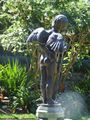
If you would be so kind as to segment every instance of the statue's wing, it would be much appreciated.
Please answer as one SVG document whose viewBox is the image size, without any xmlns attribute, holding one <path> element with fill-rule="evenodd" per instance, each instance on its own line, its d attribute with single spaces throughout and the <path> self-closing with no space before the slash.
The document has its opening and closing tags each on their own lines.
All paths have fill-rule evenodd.
<svg viewBox="0 0 90 120">
<path fill-rule="evenodd" d="M 38 28 L 33 31 L 29 36 L 27 40 L 27 42 L 31 42 L 35 41 L 41 43 L 46 43 L 47 40 L 49 35 L 48 36 L 48 32 L 46 32 L 46 30 L 42 27 L 40 28 Z"/>
<path fill-rule="evenodd" d="M 49 37 L 46 44 L 48 48 L 52 51 L 57 52 L 64 52 L 65 51 L 67 47 L 65 43 L 65 41 L 63 37 L 60 33 L 57 33 L 53 32 Z"/>
</svg>

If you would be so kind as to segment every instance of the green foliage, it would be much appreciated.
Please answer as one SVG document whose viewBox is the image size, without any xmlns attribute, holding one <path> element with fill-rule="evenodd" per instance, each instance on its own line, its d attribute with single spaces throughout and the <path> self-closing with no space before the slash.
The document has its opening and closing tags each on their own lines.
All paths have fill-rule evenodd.
<svg viewBox="0 0 90 120">
<path fill-rule="evenodd" d="M 21 108 L 24 112 L 26 112 L 35 113 L 37 106 L 36 102 L 37 103 L 36 101 L 39 96 L 39 90 L 38 92 L 35 90 L 30 89 L 30 87 L 24 87 L 22 85 L 20 89 L 18 89 L 16 96 L 13 97 L 13 99 L 12 108 L 14 113 L 16 110 Z"/>
<path fill-rule="evenodd" d="M 12 66 L 10 63 L 4 66 L 0 65 L 0 81 L 2 82 L 2 86 L 5 87 L 5 88 L 8 92 L 8 94 L 12 94 L 16 92 L 17 88 L 18 90 L 20 86 L 21 85 L 25 84 L 27 77 L 26 71 L 25 67 L 21 68 L 20 65 L 19 67 L 17 62 L 15 63 L 13 62 Z"/>
<path fill-rule="evenodd" d="M 1 43 L 5 49 L 10 51 L 17 52 L 18 51 L 19 52 L 23 52 L 24 50 L 24 49 L 26 38 L 27 33 L 26 33 L 25 29 L 24 29 L 19 25 L 17 24 L 19 23 L 15 23 L 9 27 L 4 33 L 4 35 L 3 33 L 0 37 Z"/>
<path fill-rule="evenodd" d="M 33 84 L 34 80 L 33 82 L 34 74 L 32 77 L 31 73 L 29 76 L 28 74 L 25 67 L 20 67 L 18 63 L 18 62 L 13 63 L 15 62 L 12 63 L 14 64 L 8 64 L 4 66 L 0 65 L 0 77 L 1 89 L 2 87 L 11 101 L 12 105 L 11 103 L 11 106 L 13 110 L 13 112 L 15 112 L 17 108 L 22 108 L 22 110 L 27 112 L 27 110 L 30 112 L 35 112 L 36 104 L 36 100 L 39 96 L 39 92 L 37 88 L 37 90 L 32 88 L 34 88 L 35 87 L 36 89 L 36 84 L 37 83 Z"/>
<path fill-rule="evenodd" d="M 77 83 L 73 86 L 75 90 L 76 91 L 77 91 L 84 94 L 89 96 L 90 98 L 90 71 L 88 71 L 79 82 L 78 80 L 78 83 Z"/>
</svg>

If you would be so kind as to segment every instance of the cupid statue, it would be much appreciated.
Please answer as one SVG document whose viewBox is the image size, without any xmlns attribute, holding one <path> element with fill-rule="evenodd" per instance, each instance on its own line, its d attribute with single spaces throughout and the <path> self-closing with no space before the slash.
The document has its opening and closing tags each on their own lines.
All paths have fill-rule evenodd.
<svg viewBox="0 0 90 120">
<path fill-rule="evenodd" d="M 42 52 L 41 51 L 40 62 L 41 79 L 40 83 L 41 91 L 43 99 L 43 103 L 48 104 L 54 104 L 55 102 L 55 96 L 59 89 L 60 83 L 61 70 L 63 55 L 66 50 L 67 46 L 66 47 L 65 41 L 63 37 L 60 33 L 66 30 L 68 25 L 68 20 L 66 16 L 61 14 L 56 16 L 52 23 L 52 29 L 48 30 L 46 30 L 42 27 L 35 29 L 29 36 L 27 40 L 27 42 L 31 42 L 36 41 L 36 43 L 38 43 L 41 48 Z M 58 76 L 59 76 L 57 80 L 54 79 L 55 72 L 55 68 L 57 67 Z"/>
</svg>

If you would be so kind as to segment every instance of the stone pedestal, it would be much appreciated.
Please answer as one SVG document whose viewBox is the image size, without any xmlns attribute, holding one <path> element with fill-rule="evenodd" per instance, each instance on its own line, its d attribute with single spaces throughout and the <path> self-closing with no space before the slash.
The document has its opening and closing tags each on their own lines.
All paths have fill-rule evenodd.
<svg viewBox="0 0 90 120">
<path fill-rule="evenodd" d="M 38 108 L 37 109 L 36 114 L 37 120 L 64 120 L 64 111 L 60 104 L 48 105 L 50 104 L 40 104 Z"/>
</svg>

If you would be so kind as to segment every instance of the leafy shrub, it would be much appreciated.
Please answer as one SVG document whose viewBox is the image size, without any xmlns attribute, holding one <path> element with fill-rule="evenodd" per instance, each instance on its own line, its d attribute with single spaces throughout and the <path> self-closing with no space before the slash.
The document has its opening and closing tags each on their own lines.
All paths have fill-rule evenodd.
<svg viewBox="0 0 90 120">
<path fill-rule="evenodd" d="M 1 66 L 0 69 L 0 79 L 2 82 L 2 86 L 5 87 L 5 88 L 8 92 L 8 94 L 13 94 L 13 91 L 15 94 L 15 90 L 16 92 L 18 88 L 19 90 L 20 85 L 25 83 L 27 78 L 26 69 L 25 67 L 21 68 L 16 61 L 16 63 L 13 62 L 12 66 L 10 63 L 4 66 Z"/>
<path fill-rule="evenodd" d="M 13 63 L 15 62 L 12 63 L 14 64 L 10 64 L 10 63 L 4 66 L 0 65 L 0 77 L 1 89 L 2 87 L 5 91 L 10 100 L 11 105 L 10 105 L 12 108 L 14 113 L 15 112 L 17 108 L 23 108 L 21 109 L 25 112 L 27 112 L 27 110 L 30 112 L 35 112 L 36 102 L 36 100 L 39 96 L 39 90 L 37 93 L 38 88 L 37 90 L 32 88 L 36 87 L 34 88 L 36 88 L 37 84 L 36 86 L 37 81 L 34 85 L 32 79 L 33 77 L 34 79 L 34 74 L 32 77 L 32 74 L 28 73 L 31 75 L 28 75 L 28 74 L 25 67 L 23 67 L 19 66 L 18 62 Z M 34 105 L 34 109 L 33 107 Z"/>
<path fill-rule="evenodd" d="M 74 64 L 73 68 L 73 71 L 85 74 L 87 74 L 90 69 L 90 60 L 88 59 L 82 59 L 80 60 L 81 59 L 77 60 L 78 61 Z"/>
<path fill-rule="evenodd" d="M 20 89 L 18 89 L 16 96 L 13 96 L 13 101 L 12 106 L 13 112 L 18 112 L 16 111 L 20 109 L 24 112 L 29 112 L 27 113 L 31 112 L 29 113 L 35 113 L 37 106 L 37 102 L 36 101 L 39 96 L 39 91 L 35 91 L 34 89 L 34 91 L 29 88 L 31 87 L 27 88 L 29 87 L 25 87 L 21 86 Z"/>
<path fill-rule="evenodd" d="M 26 48 L 25 49 L 26 43 L 25 44 L 26 41 L 26 37 L 27 35 L 26 30 L 19 25 L 17 24 L 19 23 L 15 23 L 9 27 L 0 37 L 1 44 L 2 44 L 5 50 L 8 50 L 14 52 L 18 52 L 16 51 L 21 52 L 25 52 L 24 48 L 25 50 Z"/>
<path fill-rule="evenodd" d="M 75 82 L 77 83 L 73 85 L 74 90 L 86 95 L 88 95 L 90 98 L 90 71 L 88 69 L 88 72 L 84 75 L 83 75 L 82 79 L 77 82 Z"/>
</svg>

